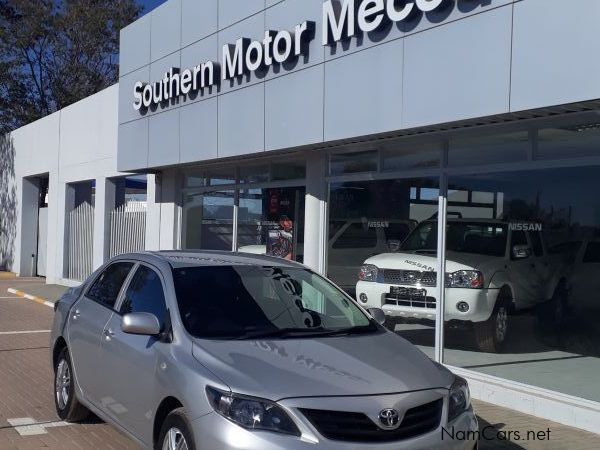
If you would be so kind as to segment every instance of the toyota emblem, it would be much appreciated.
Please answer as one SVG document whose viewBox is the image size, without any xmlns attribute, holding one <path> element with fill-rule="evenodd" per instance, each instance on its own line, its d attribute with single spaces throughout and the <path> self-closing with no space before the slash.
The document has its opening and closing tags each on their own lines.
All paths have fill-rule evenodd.
<svg viewBox="0 0 600 450">
<path fill-rule="evenodd" d="M 398 428 L 400 424 L 400 415 L 397 410 L 389 408 L 382 410 L 379 414 L 379 420 L 383 428 L 390 430 Z"/>
</svg>

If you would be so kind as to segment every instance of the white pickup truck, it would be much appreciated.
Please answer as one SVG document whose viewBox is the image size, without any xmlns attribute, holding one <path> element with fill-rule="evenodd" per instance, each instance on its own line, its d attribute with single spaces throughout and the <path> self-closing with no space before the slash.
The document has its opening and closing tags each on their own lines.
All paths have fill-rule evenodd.
<svg viewBox="0 0 600 450">
<path fill-rule="evenodd" d="M 445 284 L 446 288 L 444 320 L 470 322 L 473 326 L 478 347 L 484 352 L 499 352 L 506 340 L 510 310 L 529 308 L 545 302 L 556 303 L 558 310 L 566 301 L 566 283 L 556 258 L 549 256 L 542 239 L 538 224 L 514 223 L 496 219 L 448 219 L 447 234 L 447 254 Z M 357 298 L 365 307 L 381 307 L 394 325 L 397 318 L 435 320 L 437 274 L 436 273 L 437 221 L 433 219 L 419 224 L 404 241 L 397 252 L 380 254 L 367 259 L 360 270 L 356 291 Z"/>
</svg>

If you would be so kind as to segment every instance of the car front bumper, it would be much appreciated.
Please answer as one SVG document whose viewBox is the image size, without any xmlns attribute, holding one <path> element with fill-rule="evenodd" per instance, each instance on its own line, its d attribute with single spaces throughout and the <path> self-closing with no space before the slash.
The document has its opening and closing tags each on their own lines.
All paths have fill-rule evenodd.
<svg viewBox="0 0 600 450">
<path fill-rule="evenodd" d="M 318 449 L 337 450 L 396 450 L 407 448 L 418 450 L 424 449 L 472 450 L 476 444 L 478 425 L 474 412 L 471 408 L 449 425 L 418 437 L 397 442 L 378 443 L 374 444 L 345 442 L 328 440 L 322 437 L 315 432 L 299 437 L 267 432 L 247 430 L 235 424 L 216 413 L 211 413 L 192 422 L 193 433 L 195 437 L 197 450 L 314 450 Z M 458 437 L 453 440 L 452 436 Z"/>
<path fill-rule="evenodd" d="M 445 308 L 444 317 L 446 321 L 453 320 L 480 322 L 487 320 L 490 316 L 493 310 L 495 302 L 499 293 L 499 289 L 480 289 L 446 288 Z M 389 293 L 391 288 L 396 285 L 374 282 L 359 281 L 356 286 L 356 298 L 364 308 L 382 308 L 387 316 L 403 318 L 435 320 L 436 308 L 422 308 L 410 306 L 392 305 L 385 303 L 385 295 Z M 469 308 L 467 312 L 458 311 L 457 305 L 460 301 L 468 304 Z M 433 297 L 437 297 L 435 287 L 426 287 L 427 295 Z M 361 293 L 368 299 L 365 303 L 361 298 Z M 415 286 L 400 286 L 408 288 L 415 288 Z"/>
</svg>

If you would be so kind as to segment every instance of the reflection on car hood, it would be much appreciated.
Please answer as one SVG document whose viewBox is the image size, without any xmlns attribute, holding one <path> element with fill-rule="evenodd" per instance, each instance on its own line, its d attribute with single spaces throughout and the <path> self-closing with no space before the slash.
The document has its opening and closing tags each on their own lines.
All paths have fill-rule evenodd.
<svg viewBox="0 0 600 450">
<path fill-rule="evenodd" d="M 403 252 L 401 253 L 385 253 L 374 256 L 366 260 L 365 263 L 374 265 L 380 268 L 427 271 L 435 271 L 437 263 L 435 254 L 425 254 L 409 252 Z M 485 273 L 490 268 L 502 263 L 504 258 L 500 257 L 469 253 L 463 253 L 448 251 L 446 261 L 446 272 L 452 272 L 462 270 L 479 270 Z"/>
<path fill-rule="evenodd" d="M 292 339 L 215 341 L 198 339 L 194 342 L 193 355 L 201 363 L 227 384 L 235 392 L 276 400 L 284 398 L 315 396 L 344 396 L 395 393 L 450 386 L 453 377 L 449 372 L 440 370 L 426 355 L 402 338 L 392 333 L 377 333 L 372 335 L 355 335 L 339 337 Z"/>
</svg>

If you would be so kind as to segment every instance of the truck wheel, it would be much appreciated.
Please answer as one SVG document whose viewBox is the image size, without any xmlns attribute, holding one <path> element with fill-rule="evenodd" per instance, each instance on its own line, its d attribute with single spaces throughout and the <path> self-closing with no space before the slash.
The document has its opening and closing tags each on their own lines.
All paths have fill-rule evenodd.
<svg viewBox="0 0 600 450">
<path fill-rule="evenodd" d="M 551 300 L 538 306 L 537 311 L 537 317 L 540 328 L 544 331 L 554 332 L 560 330 L 564 324 L 567 311 L 567 295 L 565 287 L 561 283 L 555 290 Z"/>
<path fill-rule="evenodd" d="M 474 332 L 478 348 L 483 352 L 492 353 L 499 353 L 505 343 L 508 330 L 509 313 L 511 304 L 511 297 L 505 293 L 501 293 L 497 300 L 493 311 L 489 319 L 483 322 L 478 322 L 474 324 Z"/>
</svg>

